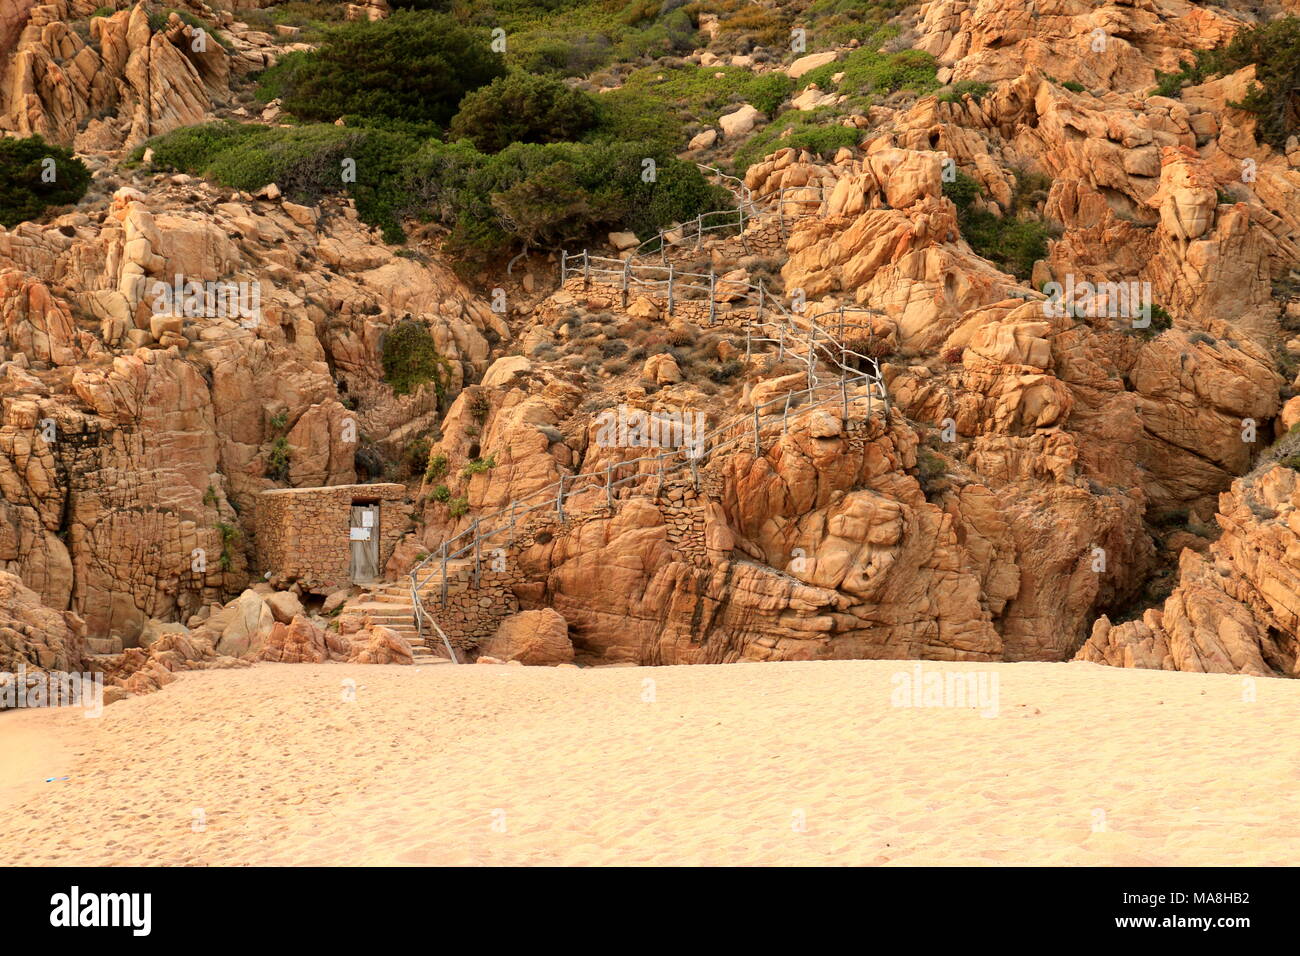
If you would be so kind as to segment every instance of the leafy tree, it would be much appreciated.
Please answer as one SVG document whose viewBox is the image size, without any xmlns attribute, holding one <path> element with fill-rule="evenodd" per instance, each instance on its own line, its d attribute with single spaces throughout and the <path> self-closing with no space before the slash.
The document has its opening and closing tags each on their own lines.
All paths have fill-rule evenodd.
<svg viewBox="0 0 1300 956">
<path fill-rule="evenodd" d="M 68 149 L 47 143 L 40 135 L 24 139 L 0 138 L 0 223 L 9 229 L 21 222 L 37 219 L 48 207 L 76 203 L 84 196 L 91 180 L 90 170 Z"/>
<path fill-rule="evenodd" d="M 1184 84 L 1199 84 L 1215 76 L 1231 73 L 1251 65 L 1256 67 L 1256 81 L 1243 100 L 1227 105 L 1259 114 L 1259 138 L 1276 147 L 1283 147 L 1288 137 L 1300 129 L 1300 18 L 1290 16 L 1239 31 L 1227 46 L 1216 50 L 1200 51 L 1176 73 L 1158 74 L 1158 84 L 1154 92 L 1167 96 L 1175 96 Z"/>
<path fill-rule="evenodd" d="M 514 72 L 466 95 L 452 121 L 450 131 L 454 139 L 469 139 L 481 152 L 496 153 L 515 142 L 544 143 L 575 141 L 597 124 L 597 112 L 594 98 L 555 79 Z"/>
<path fill-rule="evenodd" d="M 451 374 L 451 364 L 438 353 L 431 334 L 424 324 L 413 321 L 404 321 L 393 326 L 383 335 L 381 361 L 385 380 L 397 395 L 409 394 L 425 384 L 432 384 L 439 399 L 443 396 Z"/>
<path fill-rule="evenodd" d="M 282 96 L 285 108 L 303 119 L 330 120 L 351 114 L 420 123 L 431 122 L 446 126 L 464 95 L 505 74 L 501 56 L 489 49 L 487 29 L 465 27 L 448 14 L 400 10 L 390 18 L 374 22 L 361 21 L 329 29 L 319 50 L 289 58 L 264 73 L 263 86 Z"/>
</svg>

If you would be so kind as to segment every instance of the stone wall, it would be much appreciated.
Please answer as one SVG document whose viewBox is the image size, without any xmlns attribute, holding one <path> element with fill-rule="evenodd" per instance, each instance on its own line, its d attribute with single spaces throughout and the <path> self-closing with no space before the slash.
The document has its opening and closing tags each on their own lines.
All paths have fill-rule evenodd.
<svg viewBox="0 0 1300 956">
<path fill-rule="evenodd" d="M 271 571 L 270 583 L 280 590 L 296 582 L 306 590 L 322 594 L 349 585 L 351 508 L 354 503 L 376 503 L 380 505 L 378 566 L 381 572 L 409 523 L 406 487 L 399 484 L 361 484 L 313 488 L 274 489 L 262 492 L 259 497 L 256 520 L 256 551 L 259 571 Z"/>
<path fill-rule="evenodd" d="M 725 455 L 701 465 L 697 479 L 687 471 L 673 473 L 660 486 L 651 474 L 642 486 L 625 488 L 611 506 L 603 503 L 604 489 L 587 485 L 567 496 L 563 520 L 554 510 L 541 510 L 520 521 L 511 536 L 501 535 L 482 545 L 476 584 L 473 559 L 461 558 L 447 563 L 447 600 L 442 597 L 442 579 L 435 560 L 424 573 L 429 579 L 421 591 L 421 603 L 460 651 L 473 656 L 505 618 L 517 612 L 550 606 L 544 567 L 524 555 L 531 550 L 579 533 L 586 522 L 608 519 L 627 497 L 649 498 L 660 512 L 673 559 L 707 571 L 724 555 L 711 551 L 706 531 L 706 509 L 720 509 L 724 493 Z M 862 416 L 859 406 L 844 424 L 848 449 L 859 453 L 866 444 L 870 418 Z M 780 418 L 769 418 L 760 431 L 763 448 L 779 440 L 784 431 Z M 440 646 L 438 634 L 426 631 L 425 644 L 436 651 Z M 784 574 L 773 569 L 762 568 L 767 573 Z"/>
</svg>

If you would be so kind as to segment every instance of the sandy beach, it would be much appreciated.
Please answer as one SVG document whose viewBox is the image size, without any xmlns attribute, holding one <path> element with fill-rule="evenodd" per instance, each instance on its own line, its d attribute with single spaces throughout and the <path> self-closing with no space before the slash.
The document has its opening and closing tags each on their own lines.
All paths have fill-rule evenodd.
<svg viewBox="0 0 1300 956">
<path fill-rule="evenodd" d="M 1253 702 L 1241 677 L 1111 669 L 1090 664 L 924 664 L 926 673 L 977 672 L 999 679 L 996 717 L 964 707 L 894 707 L 895 674 L 912 669 L 912 662 L 854 661 L 653 668 L 556 669 L 503 666 L 256 665 L 252 669 L 190 673 L 160 693 L 113 704 L 96 720 L 70 709 L 0 713 L 0 836 L 7 864 L 705 864 L 1066 864 L 1109 865 L 1288 864 L 1300 861 L 1300 811 L 1289 798 L 1300 780 L 1300 682 L 1255 680 Z"/>
</svg>

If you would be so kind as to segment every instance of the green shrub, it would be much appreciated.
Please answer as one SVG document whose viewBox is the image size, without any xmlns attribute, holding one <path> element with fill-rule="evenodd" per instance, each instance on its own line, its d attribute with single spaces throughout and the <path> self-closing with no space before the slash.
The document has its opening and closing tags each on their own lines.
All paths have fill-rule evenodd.
<svg viewBox="0 0 1300 956">
<path fill-rule="evenodd" d="M 222 548 L 218 566 L 224 571 L 229 571 L 233 565 L 233 548 L 241 533 L 237 527 L 224 522 L 218 522 L 215 526 L 220 535 Z"/>
<path fill-rule="evenodd" d="M 443 454 L 439 454 L 429 458 L 425 472 L 425 480 L 430 482 L 439 480 L 447 475 L 449 467 L 449 462 L 447 456 Z"/>
<path fill-rule="evenodd" d="M 1076 81 L 1065 81 L 1061 83 L 1062 87 L 1072 92 L 1081 93 L 1085 91 L 1084 85 Z"/>
<path fill-rule="evenodd" d="M 271 449 L 268 454 L 265 473 L 268 478 L 277 481 L 287 481 L 292 450 L 285 436 L 279 436 L 272 443 Z"/>
<path fill-rule="evenodd" d="M 1028 279 L 1035 261 L 1046 257 L 1049 230 L 1042 222 L 1009 214 L 999 217 L 984 209 L 976 208 L 974 200 L 983 193 L 980 184 L 959 170 L 954 181 L 943 184 L 943 193 L 957 207 L 959 227 L 963 237 L 977 254 L 1020 279 Z"/>
<path fill-rule="evenodd" d="M 412 477 L 420 475 L 427 470 L 426 465 L 431 448 L 427 437 L 419 437 L 406 446 L 403 453 L 403 464 L 406 475 Z"/>
<path fill-rule="evenodd" d="M 686 124 L 713 124 L 737 102 L 747 102 L 772 116 L 792 90 L 795 83 L 782 72 L 756 74 L 747 69 L 732 67 L 701 67 L 689 64 L 667 67 L 656 66 L 634 71 L 620 88 L 601 95 L 598 100 L 602 118 L 601 129 L 596 133 L 617 140 L 655 140 L 675 150 L 683 145 L 682 127 Z"/>
<path fill-rule="evenodd" d="M 939 87 L 936 77 L 938 65 L 934 57 L 923 51 L 912 49 L 891 53 L 881 53 L 874 49 L 862 48 L 849 53 L 844 59 L 827 64 L 810 71 L 800 78 L 799 84 L 802 89 L 814 83 L 822 90 L 835 89 L 857 99 L 860 104 L 868 102 L 870 98 L 882 96 L 901 91 L 907 91 L 920 95 L 932 92 Z M 844 73 L 838 85 L 831 82 L 833 75 Z"/>
<path fill-rule="evenodd" d="M 648 142 L 666 150 L 676 151 L 685 143 L 684 122 L 676 110 L 667 108 L 660 98 L 644 90 L 627 90 L 623 89 L 596 98 L 598 118 L 597 126 L 586 138 L 593 142 Z"/>
<path fill-rule="evenodd" d="M 422 185 L 433 209 L 451 213 L 451 249 L 470 255 L 499 254 L 518 242 L 545 248 L 558 248 L 617 226 L 648 234 L 674 221 L 685 221 L 705 211 L 731 205 L 730 193 L 711 185 L 693 164 L 683 162 L 653 143 L 593 143 L 589 144 L 515 144 L 469 169 L 453 169 L 456 174 L 441 182 L 427 181 Z M 654 162 L 655 175 L 650 183 L 643 179 L 647 159 Z M 443 155 L 453 167 L 456 161 Z"/>
<path fill-rule="evenodd" d="M 824 156 L 845 147 L 855 147 L 862 137 L 862 132 L 853 127 L 844 126 L 834 121 L 837 115 L 833 109 L 820 109 L 811 111 L 789 111 L 749 139 L 735 154 L 732 160 L 733 171 L 741 176 L 749 167 L 777 150 L 788 147 L 806 150 L 816 155 Z"/>
<path fill-rule="evenodd" d="M 423 323 L 405 320 L 394 325 L 383 336 L 381 346 L 381 360 L 384 381 L 390 385 L 396 395 L 408 394 L 427 384 L 432 384 L 438 397 L 443 396 L 451 375 L 451 364 L 438 353 L 429 329 Z"/>
<path fill-rule="evenodd" d="M 449 501 L 451 497 L 450 490 L 446 484 L 439 484 L 432 490 L 432 495 L 435 500 L 441 503 L 445 503 Z"/>
<path fill-rule="evenodd" d="M 352 114 L 445 125 L 453 116 L 464 95 L 505 74 L 502 57 L 490 49 L 488 30 L 463 26 L 447 14 L 400 11 L 388 19 L 372 22 L 360 21 L 328 29 L 320 49 L 287 58 L 264 73 L 262 82 L 282 96 L 285 109 L 304 119 L 332 121 L 338 117 Z"/>
<path fill-rule="evenodd" d="M 455 518 L 461 517 L 468 512 L 468 499 L 462 495 L 448 500 L 448 510 L 450 517 Z"/>
<path fill-rule="evenodd" d="M 468 139 L 479 151 L 495 154 L 515 142 L 540 143 L 575 141 L 597 124 L 597 112 L 594 98 L 555 79 L 514 72 L 466 95 L 451 123 L 450 132 L 454 139 Z"/>
<path fill-rule="evenodd" d="M 35 220 L 49 207 L 76 203 L 84 196 L 91 181 L 90 170 L 68 149 L 47 143 L 40 135 L 24 139 L 0 138 L 0 224 L 9 229 L 21 222 Z"/>
<path fill-rule="evenodd" d="M 404 163 L 419 150 L 419 140 L 406 135 L 373 128 L 352 129 L 325 123 L 283 128 L 220 122 L 179 129 L 137 148 L 132 158 L 139 161 L 146 146 L 154 148 L 153 165 L 210 177 L 231 188 L 252 191 L 275 182 L 289 199 L 313 204 L 328 194 L 345 193 L 354 199 L 362 220 L 382 227 L 389 242 L 401 241 L 400 216 L 408 211 L 413 198 L 403 189 Z M 356 182 L 345 181 L 344 160 L 352 160 Z"/>
<path fill-rule="evenodd" d="M 1256 82 L 1243 100 L 1227 104 L 1259 115 L 1259 138 L 1276 147 L 1283 148 L 1288 137 L 1300 129 L 1300 104 L 1297 93 L 1300 88 L 1300 18 L 1290 16 L 1240 30 L 1228 45 L 1216 50 L 1200 51 L 1175 74 L 1157 73 L 1158 84 L 1153 93 L 1175 97 L 1184 84 L 1200 84 L 1213 77 L 1231 73 L 1251 65 L 1256 67 Z"/>
<path fill-rule="evenodd" d="M 475 458 L 464 466 L 461 472 L 461 478 L 468 479 L 476 475 L 485 473 L 496 466 L 495 454 L 485 459 L 481 458 Z"/>
</svg>

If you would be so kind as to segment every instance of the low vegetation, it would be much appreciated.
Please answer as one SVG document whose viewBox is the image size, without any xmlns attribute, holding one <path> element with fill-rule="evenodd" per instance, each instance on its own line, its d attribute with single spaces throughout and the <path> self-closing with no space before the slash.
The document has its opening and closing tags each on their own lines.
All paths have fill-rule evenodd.
<svg viewBox="0 0 1300 956">
<path fill-rule="evenodd" d="M 1026 174 L 1020 178 L 1012 210 L 1000 217 L 977 204 L 976 200 L 983 195 L 982 185 L 959 170 L 953 182 L 944 183 L 943 192 L 957 207 L 959 227 L 963 237 L 977 254 L 994 263 L 1000 268 L 1022 280 L 1030 277 L 1034 262 L 1047 256 L 1047 242 L 1051 232 L 1044 223 L 1024 215 L 1023 207 L 1030 179 Z"/>
<path fill-rule="evenodd" d="M 1214 77 L 1229 74 L 1249 66 L 1255 66 L 1257 80 L 1241 102 L 1229 102 L 1230 106 L 1256 113 L 1259 118 L 1259 137 L 1279 149 L 1300 127 L 1300 18 L 1290 16 L 1241 30 L 1227 46 L 1214 50 L 1200 51 L 1177 72 L 1157 74 L 1158 83 L 1154 93 L 1166 96 L 1177 96 L 1183 86 L 1200 84 Z"/>
<path fill-rule="evenodd" d="M 597 125 L 598 117 L 595 98 L 552 78 L 514 72 L 464 96 L 450 127 L 451 138 L 468 140 L 482 153 L 497 153 L 513 143 L 547 143 L 576 141 Z"/>
<path fill-rule="evenodd" d="M 432 385 L 440 400 L 450 380 L 451 364 L 438 353 L 431 334 L 425 325 L 414 320 L 395 324 L 383 337 L 381 361 L 384 379 L 397 395 L 410 394 L 426 384 Z"/>
<path fill-rule="evenodd" d="M 392 17 L 375 22 L 359 21 L 329 29 L 317 51 L 290 53 L 262 76 L 263 94 L 271 93 L 282 98 L 285 109 L 303 119 L 333 122 L 338 117 L 352 115 L 445 126 L 452 118 L 465 94 L 488 84 L 506 72 L 502 57 L 490 48 L 490 33 L 486 28 L 466 26 L 447 14 L 398 10 Z"/>
<path fill-rule="evenodd" d="M 41 136 L 22 139 L 0 138 L 0 224 L 9 229 L 21 222 L 38 219 L 48 208 L 77 203 L 85 194 L 91 182 L 90 170 L 67 149 L 47 143 Z"/>
</svg>

